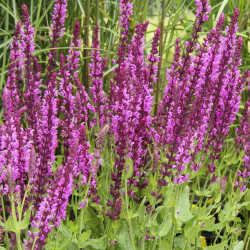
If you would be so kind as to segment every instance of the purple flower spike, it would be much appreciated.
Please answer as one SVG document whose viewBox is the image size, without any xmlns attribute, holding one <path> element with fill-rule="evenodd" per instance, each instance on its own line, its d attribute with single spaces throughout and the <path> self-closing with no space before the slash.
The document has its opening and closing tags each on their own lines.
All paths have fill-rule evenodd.
<svg viewBox="0 0 250 250">
<path fill-rule="evenodd" d="M 80 59 L 80 52 L 76 49 L 79 47 L 81 47 L 81 40 L 79 39 L 80 33 L 80 22 L 78 21 L 76 21 L 73 33 L 73 36 L 72 41 L 70 45 L 71 49 L 67 52 L 69 53 L 67 56 L 67 69 L 69 73 L 69 78 L 71 75 L 73 80 L 74 73 L 78 72 L 79 65 Z"/>
<path fill-rule="evenodd" d="M 49 178 L 52 173 L 51 169 L 54 161 L 55 161 L 55 150 L 57 146 L 57 136 L 58 120 L 57 116 L 58 108 L 58 103 L 56 86 L 57 82 L 57 76 L 55 71 L 51 76 L 48 86 L 47 90 L 45 91 L 44 98 L 42 102 L 41 113 L 41 120 L 39 121 L 38 138 L 38 148 L 37 165 L 34 171 L 33 176 L 34 179 L 29 180 L 33 183 L 34 190 L 33 191 L 36 197 L 34 203 L 35 209 L 37 209 L 41 201 L 42 195 L 46 193 L 47 185 Z"/>
<path fill-rule="evenodd" d="M 150 62 L 149 67 L 150 75 L 149 84 L 150 84 L 157 81 L 158 63 L 160 58 L 157 56 L 158 52 L 159 43 L 161 31 L 162 30 L 158 27 L 155 33 L 152 44 L 152 48 L 149 55 L 148 56 L 147 60 Z"/>
<path fill-rule="evenodd" d="M 20 93 L 22 76 L 23 66 L 23 48 L 20 43 L 21 43 L 21 38 L 23 31 L 21 28 L 21 24 L 19 21 L 17 24 L 13 41 L 10 45 L 10 66 L 8 69 L 8 77 L 6 85 L 6 88 L 8 88 L 10 92 L 11 98 L 10 100 L 11 102 L 8 106 L 12 108 L 14 113 L 18 113 L 19 110 L 21 106 L 21 102 Z M 5 114 L 11 112 L 9 111 L 6 105 L 5 110 Z"/>
<path fill-rule="evenodd" d="M 120 17 L 119 21 L 121 30 L 121 35 L 120 42 L 121 42 L 118 48 L 118 53 L 117 53 L 119 58 L 117 62 L 120 65 L 123 60 L 127 50 L 127 48 L 126 44 L 128 40 L 128 37 L 129 33 L 128 33 L 130 25 L 130 21 L 131 21 L 130 17 L 133 13 L 133 6 L 130 0 L 121 0 L 120 3 Z"/>
<path fill-rule="evenodd" d="M 100 55 L 100 46 L 98 38 L 99 27 L 97 26 L 96 25 L 94 33 L 94 37 L 92 45 L 92 49 L 93 47 L 95 49 L 91 51 L 91 56 L 93 56 L 89 65 L 90 71 L 89 77 L 91 78 L 92 86 L 90 89 L 92 95 L 92 99 L 94 104 L 94 112 L 97 116 L 98 114 L 99 122 L 99 126 L 102 127 L 105 122 L 107 122 L 106 114 L 104 113 L 107 108 L 107 98 L 103 90 L 103 80 L 102 80 L 105 67 L 106 67 L 106 58 L 103 59 Z"/>
<path fill-rule="evenodd" d="M 67 157 L 69 152 L 68 152 L 70 141 L 70 136 L 71 132 L 74 127 L 75 126 L 73 121 L 74 107 L 75 98 L 72 93 L 72 86 L 70 83 L 70 78 L 69 80 L 70 75 L 69 72 L 66 67 L 65 62 L 64 56 L 62 53 L 60 56 L 60 67 L 59 74 L 61 78 L 61 83 L 60 81 L 59 87 L 60 93 L 62 97 L 62 105 L 60 106 L 60 110 L 64 113 L 65 117 L 64 121 L 62 121 L 62 133 L 64 141 L 64 154 L 67 159 Z"/>
<path fill-rule="evenodd" d="M 243 160 L 243 169 L 238 171 L 235 186 L 239 186 L 240 187 L 240 191 L 242 192 L 246 189 L 247 185 L 247 180 L 250 176 L 250 100 L 250 95 L 248 92 L 248 100 L 247 100 L 245 108 L 243 112 L 242 118 L 240 124 L 240 128 L 237 128 L 236 131 L 237 136 L 235 140 L 238 146 L 242 148 L 243 148 L 245 155 L 244 153 Z M 245 78 L 244 82 L 245 82 L 247 73 L 246 75 L 245 73 Z M 249 74 L 250 76 L 250 72 L 248 70 Z"/>
<path fill-rule="evenodd" d="M 58 43 L 59 39 L 61 39 L 65 30 L 64 25 L 67 12 L 67 4 L 68 6 L 67 0 L 55 0 L 54 9 L 53 7 L 52 21 L 50 39 L 51 37 L 51 48 L 56 48 Z M 48 74 L 47 76 L 49 77 L 55 66 L 57 53 L 57 50 L 51 50 L 51 51 L 48 56 L 49 56 L 48 65 Z"/>
<path fill-rule="evenodd" d="M 23 23 L 24 29 L 22 37 L 21 46 L 23 47 L 24 59 L 24 69 L 25 73 L 24 77 L 24 81 L 26 88 L 24 95 L 25 104 L 27 107 L 27 118 L 30 128 L 36 131 L 33 133 L 35 142 L 36 144 L 36 139 L 39 115 L 40 97 L 40 92 L 41 94 L 40 87 L 41 83 L 40 72 L 41 68 L 39 64 L 37 63 L 37 59 L 32 55 L 35 50 L 34 39 L 34 28 L 31 27 L 31 22 L 29 19 L 29 15 L 27 7 L 24 3 L 22 6 L 23 18 Z"/>
</svg>

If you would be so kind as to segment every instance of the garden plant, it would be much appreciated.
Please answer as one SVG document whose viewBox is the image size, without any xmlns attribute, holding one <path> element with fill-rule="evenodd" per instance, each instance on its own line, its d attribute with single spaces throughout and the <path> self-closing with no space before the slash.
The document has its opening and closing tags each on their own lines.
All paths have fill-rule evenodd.
<svg viewBox="0 0 250 250">
<path fill-rule="evenodd" d="M 225 0 L 215 7 L 208 0 L 182 1 L 142 1 L 121 0 L 117 1 L 73 1 L 61 0 L 49 1 L 47 10 L 42 14 L 43 0 L 18 5 L 19 1 L 1 1 L 1 16 L 6 15 L 2 24 L 1 69 L 0 180 L 0 249 L 190 249 L 250 249 L 250 193 L 249 189 L 250 165 L 250 107 L 249 60 L 247 48 L 249 42 L 248 19 L 249 3 L 240 0 L 228 14 Z M 77 5 L 85 19 L 71 16 L 70 7 Z M 159 22 L 152 21 L 156 9 L 160 9 Z M 189 10 L 192 21 L 182 14 Z M 19 10 L 21 19 L 15 18 Z M 8 30 L 10 37 L 3 36 Z"/>
</svg>

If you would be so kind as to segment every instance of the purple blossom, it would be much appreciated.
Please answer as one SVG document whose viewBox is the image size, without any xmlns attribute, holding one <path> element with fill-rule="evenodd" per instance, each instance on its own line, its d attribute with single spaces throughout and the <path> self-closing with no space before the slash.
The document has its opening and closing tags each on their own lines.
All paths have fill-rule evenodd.
<svg viewBox="0 0 250 250">
<path fill-rule="evenodd" d="M 52 180 L 48 189 L 47 194 L 43 199 L 39 206 L 38 212 L 32 222 L 32 226 L 39 229 L 39 232 L 37 233 L 30 234 L 30 240 L 26 244 L 27 248 L 33 245 L 34 239 L 38 236 L 36 242 L 35 249 L 41 249 L 46 243 L 45 239 L 46 239 L 54 226 L 57 227 L 60 225 L 62 219 L 66 219 L 66 208 L 68 204 L 68 199 L 72 193 L 73 183 L 73 179 L 72 166 L 76 166 L 76 161 L 78 142 L 79 141 L 75 140 L 70 145 L 69 154 L 64 164 L 57 169 L 54 179 Z"/>
<path fill-rule="evenodd" d="M 60 109 L 64 114 L 65 118 L 62 122 L 61 120 L 62 126 L 62 134 L 64 141 L 64 153 L 65 157 L 67 157 L 69 152 L 68 151 L 70 140 L 70 134 L 75 125 L 73 121 L 74 107 L 75 98 L 72 93 L 72 86 L 70 83 L 70 74 L 66 67 L 65 62 L 64 56 L 62 53 L 60 56 L 60 65 L 59 76 L 61 77 L 61 81 L 59 84 L 59 90 L 62 97 L 62 104 L 60 105 Z"/>
<path fill-rule="evenodd" d="M 29 19 L 29 15 L 27 7 L 24 3 L 22 6 L 23 19 L 23 23 L 24 29 L 22 36 L 21 45 L 23 47 L 24 61 L 24 69 L 25 73 L 23 79 L 26 86 L 24 96 L 25 104 L 27 108 L 27 120 L 31 130 L 32 129 L 34 130 L 33 137 L 36 145 L 36 140 L 39 115 L 40 111 L 39 112 L 40 100 L 40 93 L 41 93 L 40 89 L 41 83 L 40 72 L 41 68 L 39 64 L 37 63 L 37 59 L 32 55 L 35 50 L 34 39 L 34 28 L 31 27 L 31 22 Z"/>
<path fill-rule="evenodd" d="M 250 175 L 250 108 L 249 93 L 248 95 L 248 99 L 246 103 L 246 104 L 240 124 L 240 128 L 237 128 L 236 131 L 237 136 L 235 140 L 238 145 L 239 146 L 244 149 L 243 163 L 242 165 L 243 169 L 238 171 L 237 177 L 236 179 L 235 186 L 239 186 L 240 187 L 240 191 L 243 192 L 246 188 L 246 182 L 248 177 L 249 179 Z"/>
<path fill-rule="evenodd" d="M 20 120 L 20 116 L 22 113 L 22 111 L 19 112 L 21 113 L 17 114 L 11 113 L 4 125 L 1 126 L 1 139 L 0 144 L 1 148 L 0 153 L 0 168 L 1 170 L 0 183 L 4 185 L 1 188 L 1 193 L 8 194 L 11 190 L 14 192 L 13 188 L 9 189 L 12 182 L 12 180 L 15 184 L 15 191 L 20 191 L 21 199 L 23 198 L 24 192 L 26 188 L 25 180 L 27 179 L 27 175 L 29 170 L 30 152 L 31 147 L 32 143 L 29 139 L 30 135 L 25 131 L 21 127 Z M 9 93 L 6 88 L 4 94 L 4 101 L 10 99 Z M 8 179 L 9 181 L 5 182 L 6 178 L 7 170 L 10 174 Z M 5 102 L 4 105 L 5 108 Z"/>
<path fill-rule="evenodd" d="M 68 52 L 67 59 L 67 69 L 69 73 L 69 77 L 71 76 L 73 79 L 74 73 L 78 72 L 79 65 L 80 59 L 80 51 L 76 49 L 79 48 L 80 48 L 82 43 L 80 39 L 79 40 L 80 33 L 80 29 L 81 29 L 79 21 L 76 21 L 74 28 L 72 41 L 70 45 L 70 49 L 71 48 Z"/>
<path fill-rule="evenodd" d="M 36 169 L 33 170 L 33 177 L 29 182 L 33 182 L 33 186 L 35 195 L 36 196 L 34 204 L 36 210 L 41 200 L 42 195 L 46 193 L 47 186 L 46 185 L 52 172 L 51 170 L 53 163 L 55 160 L 55 150 L 57 146 L 57 136 L 58 120 L 57 116 L 58 108 L 58 103 L 56 85 L 57 84 L 56 73 L 54 72 L 51 76 L 48 86 L 47 90 L 45 92 L 43 100 L 42 99 L 41 114 L 42 114 L 39 122 L 38 137 L 38 153 L 36 161 L 37 164 Z"/>
<path fill-rule="evenodd" d="M 130 17 L 133 13 L 133 6 L 130 0 L 121 0 L 120 3 L 120 8 L 119 6 L 120 11 L 119 24 L 120 24 L 121 32 L 120 43 L 118 49 L 118 53 L 117 53 L 119 58 L 117 62 L 120 65 L 122 62 L 127 51 L 126 44 L 128 40 L 129 30 L 131 20 Z"/>
<path fill-rule="evenodd" d="M 151 48 L 150 53 L 147 58 L 147 59 L 149 62 L 149 69 L 150 75 L 149 84 L 150 84 L 157 81 L 158 65 L 159 59 L 160 59 L 158 55 L 157 57 L 158 51 L 158 49 L 160 37 L 161 31 L 159 27 L 158 27 L 155 33 L 152 44 L 152 50 Z"/>
<path fill-rule="evenodd" d="M 53 50 L 53 48 L 56 48 L 58 43 L 59 39 L 61 39 L 65 30 L 64 25 L 67 12 L 67 4 L 68 6 L 67 0 L 55 0 L 52 17 L 51 32 L 50 36 L 51 40 L 51 47 L 52 49 L 48 56 L 49 56 L 48 65 L 48 76 L 50 76 L 50 75 L 53 70 L 55 66 L 57 53 L 57 50 Z"/>
<path fill-rule="evenodd" d="M 96 25 L 94 33 L 94 37 L 92 45 L 93 50 L 91 52 L 91 56 L 93 56 L 89 65 L 90 71 L 89 77 L 91 78 L 92 86 L 90 89 L 92 95 L 92 99 L 94 104 L 94 114 L 98 116 L 99 127 L 100 126 L 101 128 L 106 121 L 107 123 L 107 118 L 105 112 L 108 109 L 107 104 L 107 98 L 103 90 L 103 80 L 102 80 L 105 67 L 106 67 L 106 58 L 102 59 L 100 51 L 100 46 L 98 38 L 99 27 L 97 26 Z"/>
<path fill-rule="evenodd" d="M 164 92 L 164 96 L 161 102 L 156 123 L 160 129 L 160 140 L 162 144 L 167 146 L 166 156 L 169 162 L 163 166 L 162 175 L 162 180 L 164 179 L 164 175 L 168 175 L 170 168 L 174 169 L 175 175 L 174 182 L 179 183 L 189 180 L 187 175 L 181 173 L 189 166 L 196 171 L 202 166 L 202 161 L 196 162 L 195 155 L 200 151 L 212 147 L 211 162 L 209 168 L 211 172 L 215 171 L 215 166 L 214 161 L 219 158 L 219 153 L 222 147 L 223 139 L 228 133 L 230 125 L 234 121 L 239 108 L 240 100 L 240 96 L 244 85 L 244 81 L 240 76 L 240 72 L 238 68 L 241 65 L 240 54 L 243 39 L 239 38 L 237 44 L 235 36 L 237 29 L 238 10 L 235 11 L 230 24 L 230 28 L 226 28 L 226 37 L 221 36 L 224 22 L 224 15 L 221 16 L 215 29 L 209 32 L 203 43 L 200 45 L 195 42 L 201 29 L 201 23 L 205 21 L 208 17 L 202 18 L 211 9 L 206 6 L 206 1 L 203 1 L 198 4 L 204 9 L 198 10 L 197 19 L 201 21 L 196 24 L 192 36 L 193 38 L 187 45 L 185 54 L 181 57 L 179 40 L 176 41 L 176 49 L 171 69 L 167 71 L 167 78 L 169 82 Z M 194 55 L 189 54 L 196 51 Z"/>
<path fill-rule="evenodd" d="M 10 112 L 18 113 L 19 109 L 21 106 L 21 102 L 20 93 L 22 76 L 23 66 L 23 48 L 24 47 L 20 46 L 21 41 L 21 37 L 23 33 L 23 31 L 21 27 L 21 22 L 18 22 L 16 28 L 12 43 L 10 45 L 10 63 L 11 63 L 8 69 L 8 76 L 6 86 L 9 90 L 10 91 L 11 99 L 8 100 L 12 102 L 10 103 L 5 108 L 5 115 L 6 115 Z M 8 109 L 10 109 L 11 107 L 12 111 Z"/>
</svg>

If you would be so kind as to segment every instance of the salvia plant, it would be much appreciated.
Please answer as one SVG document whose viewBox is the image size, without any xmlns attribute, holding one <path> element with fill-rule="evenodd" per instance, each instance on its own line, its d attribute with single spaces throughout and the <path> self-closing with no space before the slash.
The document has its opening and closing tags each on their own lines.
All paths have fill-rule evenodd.
<svg viewBox="0 0 250 250">
<path fill-rule="evenodd" d="M 203 39 L 199 38 L 203 27 L 208 20 L 211 8 L 206 0 L 196 0 L 196 17 L 191 33 L 191 39 L 183 44 L 176 38 L 174 57 L 170 68 L 166 70 L 166 85 L 159 103 L 159 93 L 156 89 L 160 62 L 159 49 L 161 29 L 157 27 L 149 51 L 145 51 L 145 35 L 149 22 L 132 25 L 133 11 L 132 0 L 120 0 L 120 34 L 117 51 L 112 60 L 113 70 L 110 74 L 108 91 L 104 91 L 105 70 L 109 70 L 106 57 L 103 57 L 99 39 L 99 26 L 94 27 L 89 66 L 89 77 L 90 87 L 81 81 L 80 64 L 82 43 L 80 22 L 76 21 L 67 54 L 61 54 L 58 45 L 63 36 L 68 4 L 66 0 L 55 0 L 50 29 L 50 42 L 46 65 L 42 64 L 35 45 L 34 32 L 26 5 L 22 4 L 22 20 L 17 23 L 10 49 L 8 76 L 2 96 L 3 108 L 3 119 L 0 129 L 0 194 L 1 198 L 0 223 L 0 239 L 6 249 L 210 249 L 247 249 L 250 235 L 249 217 L 250 193 L 247 188 L 250 174 L 250 130 L 249 71 L 240 72 L 243 38 L 237 36 L 239 11 L 235 9 L 228 27 L 224 28 L 225 16 L 221 15 L 214 29 L 210 30 Z M 248 97 L 246 103 L 241 101 L 242 92 Z"/>
</svg>

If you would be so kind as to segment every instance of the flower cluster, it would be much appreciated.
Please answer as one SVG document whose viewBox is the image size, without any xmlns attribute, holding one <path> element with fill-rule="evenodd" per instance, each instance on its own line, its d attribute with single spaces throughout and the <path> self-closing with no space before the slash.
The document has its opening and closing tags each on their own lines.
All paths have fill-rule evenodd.
<svg viewBox="0 0 250 250">
<path fill-rule="evenodd" d="M 108 200 L 108 206 L 112 208 L 112 213 L 109 209 L 107 213 L 112 219 L 119 219 L 122 202 L 120 198 L 121 180 L 122 174 L 126 166 L 126 158 L 132 159 L 134 169 L 132 175 L 128 180 L 129 189 L 128 192 L 136 201 L 140 200 L 132 189 L 132 185 L 139 188 L 144 188 L 148 185 L 146 165 L 149 158 L 148 144 L 152 142 L 152 138 L 154 131 L 152 124 L 153 120 L 151 116 L 153 103 L 152 87 L 152 83 L 156 78 L 157 71 L 158 69 L 156 65 L 158 61 L 157 53 L 158 53 L 157 47 L 161 30 L 157 29 L 153 42 L 151 53 L 148 57 L 149 65 L 144 55 L 143 46 L 145 42 L 144 35 L 149 22 L 137 23 L 131 42 L 126 42 L 126 52 L 120 55 L 118 52 L 119 58 L 117 62 L 119 66 L 111 86 L 109 99 L 111 118 L 111 130 L 114 135 L 116 150 L 115 166 L 116 172 L 112 173 L 112 182 L 110 190 L 113 200 Z M 125 20 L 131 14 L 129 11 L 125 12 L 121 7 L 121 16 L 125 16 L 121 20 Z M 120 21 L 121 31 L 129 29 L 127 20 L 125 25 Z M 125 41 L 121 40 L 122 46 L 125 46 Z"/>
<path fill-rule="evenodd" d="M 65 29 L 64 27 L 67 11 L 67 4 L 68 6 L 67 0 L 55 0 L 54 8 L 52 16 L 52 21 L 50 39 L 51 37 L 51 46 L 52 50 L 49 54 L 48 67 L 48 77 L 49 77 L 55 66 L 56 61 L 57 51 L 52 49 L 57 47 L 58 41 L 58 40 L 62 38 Z"/>
<path fill-rule="evenodd" d="M 246 182 L 248 177 L 249 179 L 250 175 L 250 107 L 249 94 L 248 96 L 248 100 L 246 103 L 242 118 L 240 124 L 240 128 L 237 128 L 236 131 L 237 136 L 235 141 L 238 145 L 244 149 L 243 164 L 243 170 L 239 170 L 237 176 L 237 181 L 235 182 L 235 186 L 239 186 L 242 193 L 246 188 Z"/>
<path fill-rule="evenodd" d="M 91 56 L 93 56 L 89 65 L 90 71 L 89 78 L 90 76 L 92 85 L 90 89 L 92 95 L 92 99 L 94 104 L 94 108 L 93 113 L 97 115 L 98 115 L 99 126 L 102 127 L 105 122 L 108 122 L 105 113 L 106 110 L 108 110 L 107 103 L 107 98 L 105 93 L 103 90 L 103 80 L 102 80 L 105 67 L 106 67 L 106 58 L 102 59 L 100 51 L 100 46 L 98 38 L 99 27 L 97 26 L 96 25 L 94 32 L 94 37 L 92 46 L 93 50 L 91 52 Z"/>
<path fill-rule="evenodd" d="M 207 7 L 207 1 L 197 1 L 198 9 L 196 24 L 192 36 L 192 40 L 186 43 L 186 53 L 181 57 L 179 40 L 176 41 L 174 58 L 171 69 L 167 71 L 167 78 L 169 82 L 165 89 L 163 99 L 160 105 L 157 119 L 160 119 L 160 131 L 161 143 L 166 149 L 166 156 L 168 163 L 162 168 L 163 178 L 169 175 L 169 168 L 175 169 L 175 183 L 180 183 L 188 180 L 188 175 L 183 174 L 187 166 L 196 171 L 202 166 L 203 159 L 196 161 L 195 156 L 198 152 L 203 151 L 207 152 L 211 151 L 210 156 L 211 161 L 208 166 L 211 172 L 215 172 L 215 161 L 219 158 L 224 138 L 229 132 L 230 124 L 234 122 L 237 113 L 239 109 L 240 98 L 246 78 L 240 76 L 240 72 L 238 68 L 241 64 L 240 55 L 242 44 L 242 38 L 236 39 L 237 25 L 237 21 L 239 13 L 237 8 L 230 23 L 230 26 L 226 28 L 226 33 L 225 38 L 222 34 L 224 20 L 224 15 L 221 16 L 215 29 L 209 32 L 201 45 L 195 42 L 201 29 L 200 25 L 207 19 L 207 12 L 211 9 Z"/>
</svg>

